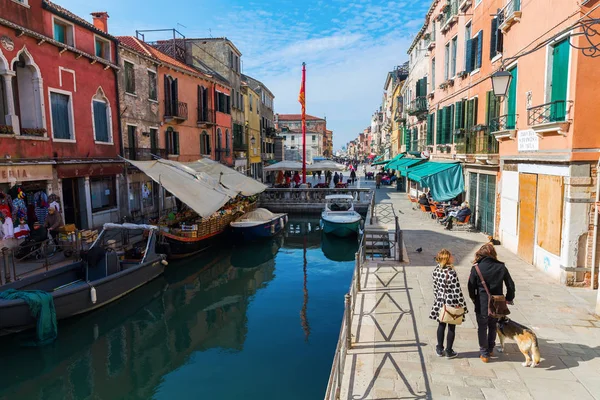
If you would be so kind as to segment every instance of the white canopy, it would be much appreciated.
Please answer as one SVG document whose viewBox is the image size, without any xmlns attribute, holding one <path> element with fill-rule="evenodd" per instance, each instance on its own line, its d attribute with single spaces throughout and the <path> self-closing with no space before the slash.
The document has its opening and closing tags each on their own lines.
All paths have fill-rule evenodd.
<svg viewBox="0 0 600 400">
<path fill-rule="evenodd" d="M 266 188 L 266 186 L 259 182 L 249 177 L 222 164 L 207 158 L 203 158 L 196 161 L 184 164 L 198 173 L 205 173 L 211 177 L 217 182 L 229 189 L 246 196 L 251 196 L 263 192 Z"/>
<path fill-rule="evenodd" d="M 302 169 L 302 163 L 295 161 L 282 161 L 275 164 L 265 167 L 264 170 L 269 171 L 289 170 L 296 171 L 301 171 Z M 307 168 L 308 170 L 308 166 L 307 164 Z"/>
<path fill-rule="evenodd" d="M 231 199 L 238 194 L 234 191 L 226 188 L 221 185 L 213 178 L 203 172 L 197 172 L 190 168 L 180 163 L 173 161 L 161 159 L 152 161 L 138 161 L 126 160 L 139 169 L 174 195 L 180 200 L 202 217 L 208 217 L 225 205 Z"/>
<path fill-rule="evenodd" d="M 340 164 L 334 162 L 329 160 L 324 160 L 326 161 L 320 161 L 313 164 L 309 166 L 306 167 L 307 171 L 343 171 L 347 168 L 344 165 Z"/>
</svg>

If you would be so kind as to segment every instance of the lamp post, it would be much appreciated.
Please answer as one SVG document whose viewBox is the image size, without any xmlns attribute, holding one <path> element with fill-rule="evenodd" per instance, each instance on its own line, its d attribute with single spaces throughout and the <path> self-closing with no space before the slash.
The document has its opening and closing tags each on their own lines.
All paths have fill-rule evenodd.
<svg viewBox="0 0 600 400">
<path fill-rule="evenodd" d="M 496 72 L 491 76 L 493 90 L 496 97 L 506 96 L 512 79 L 512 74 L 509 72 L 504 70 L 500 70 Z"/>
</svg>

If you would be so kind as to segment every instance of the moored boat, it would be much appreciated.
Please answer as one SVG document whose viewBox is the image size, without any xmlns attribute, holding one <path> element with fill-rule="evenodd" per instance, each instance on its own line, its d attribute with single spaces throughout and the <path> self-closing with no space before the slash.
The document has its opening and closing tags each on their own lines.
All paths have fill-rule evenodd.
<svg viewBox="0 0 600 400">
<path fill-rule="evenodd" d="M 276 235 L 283 230 L 287 221 L 287 214 L 283 213 L 275 214 L 264 208 L 259 208 L 245 214 L 236 220 L 230 223 L 233 235 L 248 240 L 256 240 L 256 239 L 272 237 Z"/>
<path fill-rule="evenodd" d="M 326 202 L 324 210 L 321 215 L 321 229 L 327 234 L 332 234 L 341 237 L 345 237 L 357 234 L 360 230 L 362 218 L 360 214 L 354 210 L 353 199 L 352 195 L 330 195 L 326 197 Z"/>
<path fill-rule="evenodd" d="M 1 295 L 8 293 L 12 289 L 20 292 L 36 290 L 51 294 L 57 321 L 88 312 L 106 305 L 126 295 L 130 292 L 144 285 L 163 273 L 165 256 L 154 252 L 159 228 L 149 225 L 123 224 L 105 224 L 101 233 L 86 254 L 83 260 L 42 273 L 37 274 L 12 283 L 0 286 L 0 335 L 26 330 L 36 325 L 36 319 L 32 316 L 27 302 L 22 299 L 3 299 Z"/>
</svg>

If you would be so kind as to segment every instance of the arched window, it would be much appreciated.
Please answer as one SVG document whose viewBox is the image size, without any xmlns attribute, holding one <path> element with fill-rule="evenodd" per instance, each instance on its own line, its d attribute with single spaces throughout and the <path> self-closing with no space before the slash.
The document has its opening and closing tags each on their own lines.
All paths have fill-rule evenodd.
<svg viewBox="0 0 600 400">
<path fill-rule="evenodd" d="M 12 87 L 15 109 L 20 122 L 20 132 L 25 135 L 46 136 L 46 131 L 45 114 L 42 106 L 43 82 L 39 68 L 25 46 L 12 61 L 12 67 L 15 74 L 12 80 Z"/>
<path fill-rule="evenodd" d="M 92 114 L 94 138 L 95 142 L 108 143 L 113 143 L 112 125 L 111 110 L 110 103 L 106 97 L 101 87 L 99 87 L 92 100 Z"/>
<path fill-rule="evenodd" d="M 201 155 L 206 155 L 211 156 L 210 137 L 206 131 L 203 131 L 200 136 L 200 151 Z"/>
<path fill-rule="evenodd" d="M 216 159 L 218 162 L 221 158 L 222 147 L 221 136 L 221 129 L 219 128 L 217 128 L 216 135 L 216 143 L 217 141 L 216 148 Z"/>
<path fill-rule="evenodd" d="M 229 131 L 230 130 L 226 129 L 225 134 L 225 147 L 226 155 L 229 155 L 230 151 L 230 142 Z"/>
</svg>

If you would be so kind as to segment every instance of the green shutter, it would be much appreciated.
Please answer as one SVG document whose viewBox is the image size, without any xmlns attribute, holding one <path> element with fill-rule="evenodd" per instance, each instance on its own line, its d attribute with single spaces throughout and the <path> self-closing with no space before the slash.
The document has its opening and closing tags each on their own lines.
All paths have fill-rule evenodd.
<svg viewBox="0 0 600 400">
<path fill-rule="evenodd" d="M 475 64 L 476 64 L 474 69 L 477 69 L 481 67 L 482 63 L 482 49 L 483 35 L 483 31 L 479 31 L 477 38 L 476 53 L 476 60 Z"/>
<path fill-rule="evenodd" d="M 468 132 L 471 128 L 473 124 L 474 100 L 467 100 L 466 103 L 466 111 L 465 115 L 466 117 L 465 126 L 465 130 Z"/>
<path fill-rule="evenodd" d="M 506 124 L 507 129 L 514 129 L 516 124 L 516 96 L 517 90 L 518 72 L 518 68 L 516 65 L 512 70 L 508 71 L 512 74 L 512 79 L 509 87 L 507 103 L 507 119 Z"/>
<path fill-rule="evenodd" d="M 442 109 L 438 109 L 437 113 L 436 132 L 436 144 L 438 144 L 438 145 L 442 143 L 442 128 L 443 124 L 442 115 Z"/>
<path fill-rule="evenodd" d="M 447 127 L 448 125 L 447 135 L 447 139 L 446 143 L 450 144 L 453 143 L 452 126 L 453 126 L 454 114 L 455 109 L 454 104 L 453 104 L 448 107 L 449 111 L 448 120 Z"/>
<path fill-rule="evenodd" d="M 475 44 L 476 39 L 469 39 L 466 43 L 466 51 L 465 49 L 466 57 L 466 72 L 472 72 L 474 69 L 474 62 L 475 56 L 474 52 Z"/>
<path fill-rule="evenodd" d="M 406 147 L 406 151 L 411 151 L 410 146 L 410 137 L 411 131 L 410 129 L 405 127 L 404 130 L 404 138 Z"/>
<path fill-rule="evenodd" d="M 498 37 L 497 22 L 497 18 L 493 18 L 491 21 L 490 40 L 490 59 L 493 59 L 497 54 L 497 41 Z"/>
<path fill-rule="evenodd" d="M 455 120 L 454 129 L 457 130 L 463 128 L 464 128 L 464 116 L 465 108 L 464 110 L 465 100 L 461 100 L 455 103 Z"/>
<path fill-rule="evenodd" d="M 570 50 L 569 39 L 565 39 L 553 47 L 551 94 L 551 102 L 562 102 L 566 101 L 568 87 L 567 82 L 568 76 L 569 54 Z M 562 103 L 554 105 L 551 111 L 551 121 L 561 121 L 565 119 L 566 104 Z"/>
<path fill-rule="evenodd" d="M 429 145 L 433 145 L 434 143 L 434 127 L 435 115 L 432 113 L 428 115 L 427 122 L 427 140 L 426 144 Z"/>
</svg>

